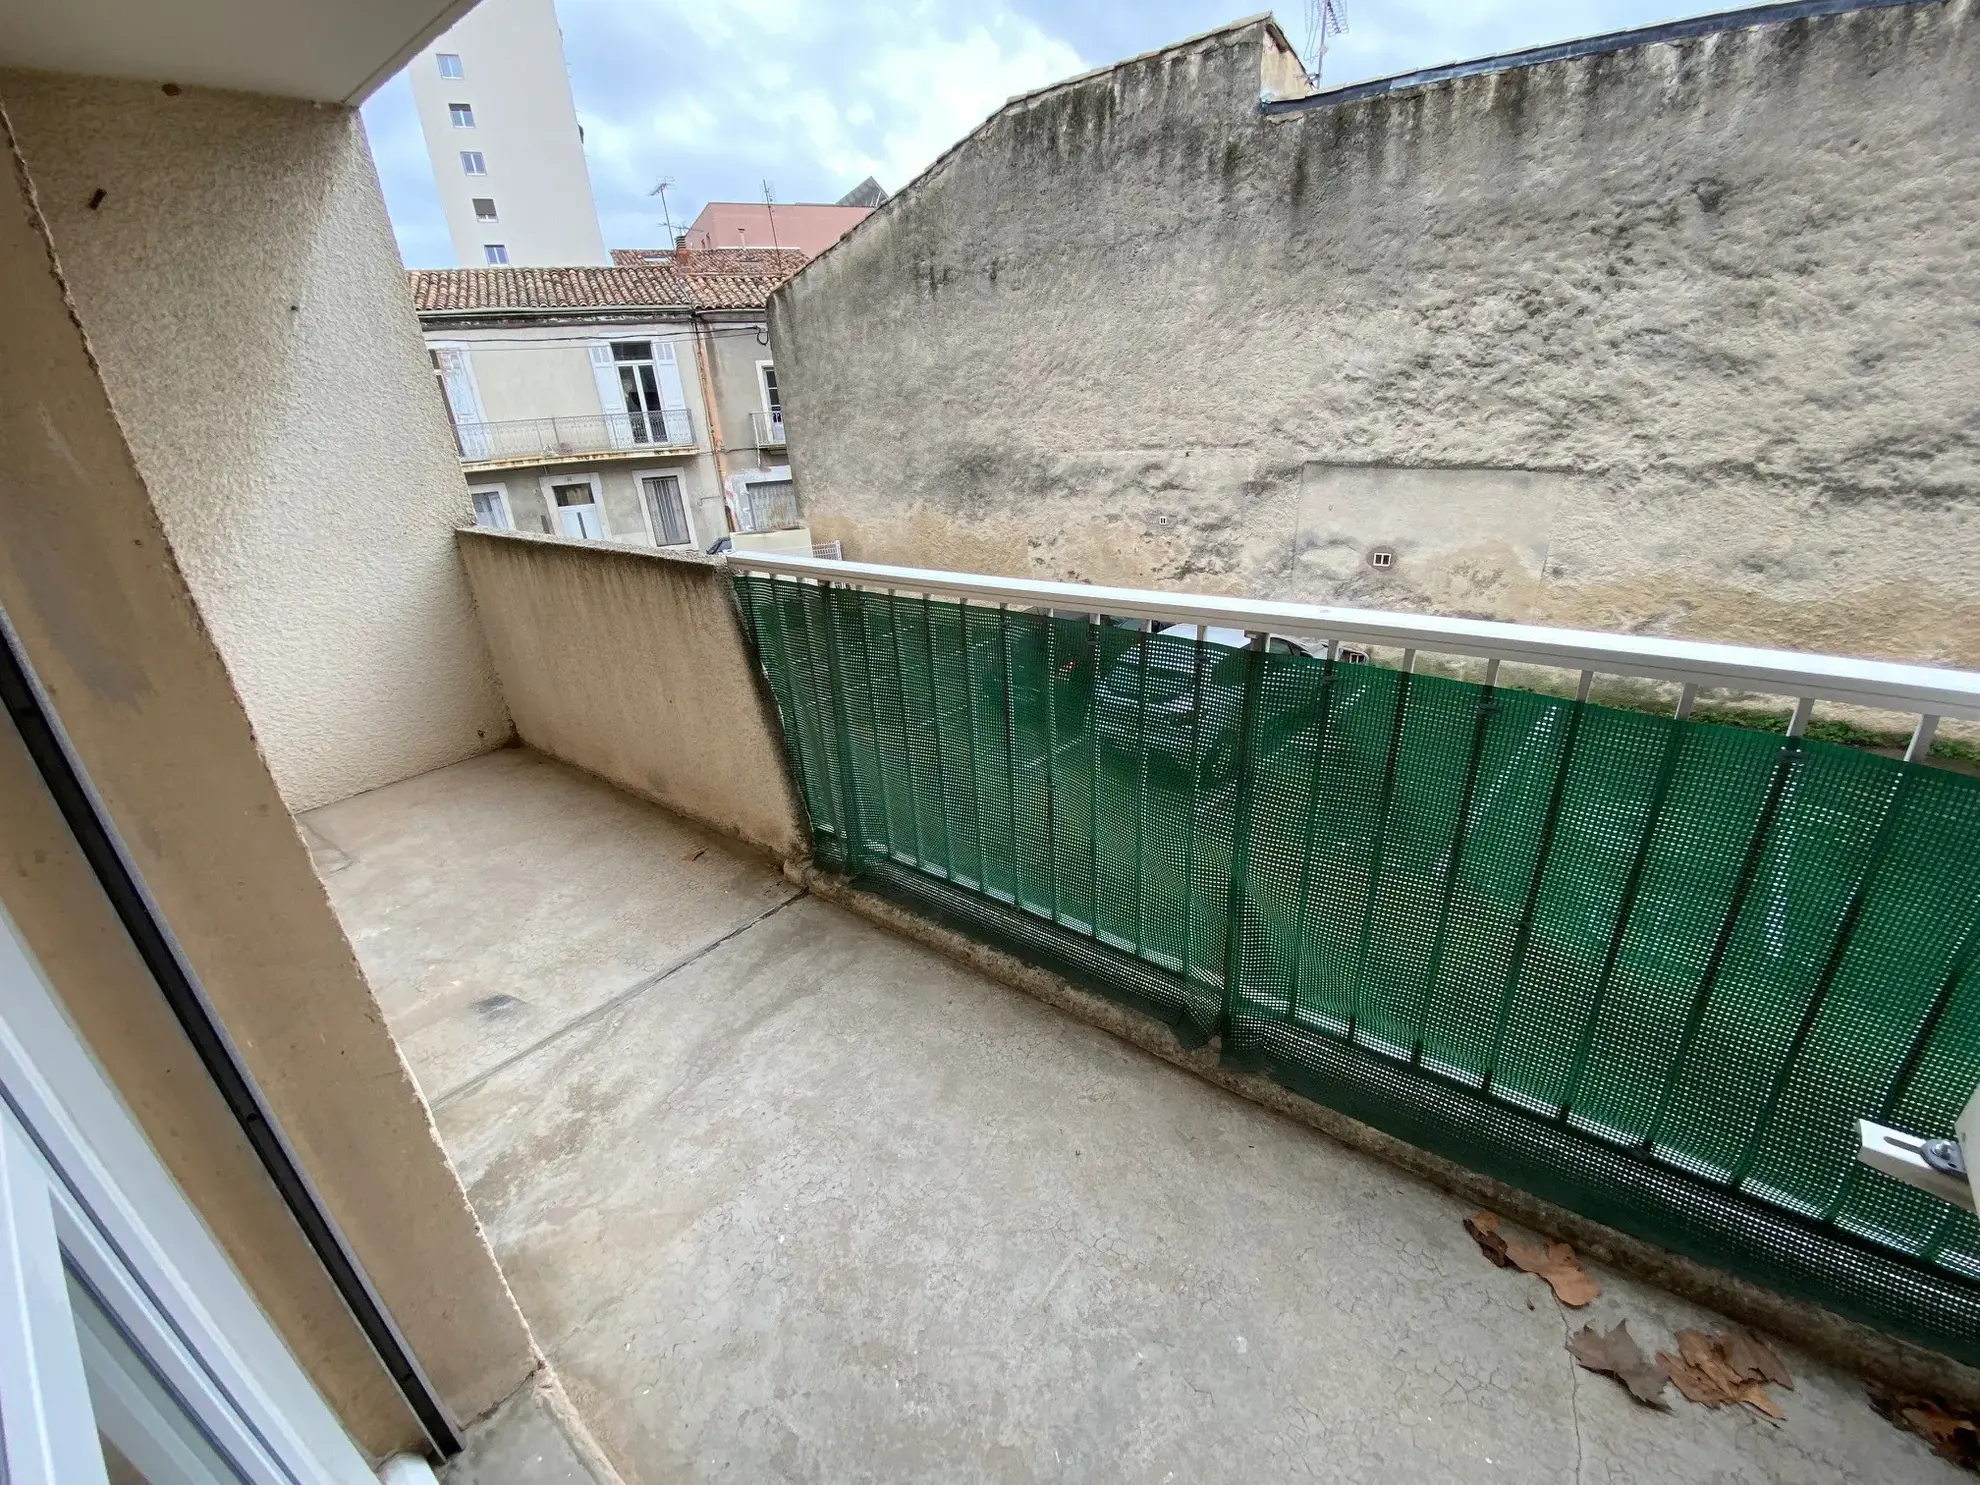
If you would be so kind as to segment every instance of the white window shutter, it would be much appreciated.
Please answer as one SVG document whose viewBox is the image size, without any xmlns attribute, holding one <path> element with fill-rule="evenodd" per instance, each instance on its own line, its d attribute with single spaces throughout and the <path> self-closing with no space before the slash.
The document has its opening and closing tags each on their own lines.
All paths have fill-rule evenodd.
<svg viewBox="0 0 1980 1485">
<path fill-rule="evenodd" d="M 455 422 L 457 438 L 462 454 L 469 458 L 486 458 L 490 456 L 492 443 L 479 399 L 468 352 L 461 348 L 435 348 L 435 354 L 439 365 L 448 403 Z"/>
<path fill-rule="evenodd" d="M 606 428 L 611 445 L 615 447 L 629 447 L 633 445 L 633 431 L 617 367 L 609 344 L 596 344 L 589 347 L 589 356 L 597 386 Z"/>
<path fill-rule="evenodd" d="M 656 341 L 655 346 L 656 374 L 662 397 L 663 407 L 669 409 L 684 409 L 686 405 L 683 385 L 678 367 L 674 345 L 667 341 Z"/>
</svg>

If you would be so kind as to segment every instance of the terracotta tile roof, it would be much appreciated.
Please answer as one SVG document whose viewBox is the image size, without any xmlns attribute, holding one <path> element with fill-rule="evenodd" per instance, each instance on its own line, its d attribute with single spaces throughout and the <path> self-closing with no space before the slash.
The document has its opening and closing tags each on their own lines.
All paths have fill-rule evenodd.
<svg viewBox="0 0 1980 1485">
<path fill-rule="evenodd" d="M 617 250 L 613 267 L 493 268 L 411 270 L 408 279 L 416 311 L 421 313 L 629 308 L 704 309 L 761 308 L 777 285 L 805 264 L 804 254 L 794 251 L 749 250 L 675 254 L 664 250 Z"/>
<path fill-rule="evenodd" d="M 684 251 L 656 248 L 622 249 L 611 250 L 615 264 L 628 267 L 650 265 L 676 268 L 685 274 L 730 277 L 788 277 L 809 260 L 801 249 L 727 248 Z"/>
</svg>

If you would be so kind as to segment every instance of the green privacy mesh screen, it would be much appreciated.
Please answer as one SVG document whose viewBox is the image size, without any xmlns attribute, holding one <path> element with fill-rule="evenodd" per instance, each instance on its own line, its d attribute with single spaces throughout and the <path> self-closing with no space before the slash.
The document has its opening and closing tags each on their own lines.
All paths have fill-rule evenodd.
<svg viewBox="0 0 1980 1485">
<path fill-rule="evenodd" d="M 1855 1163 L 1857 1117 L 1944 1135 L 1980 1076 L 1980 780 L 1834 746 L 1382 668 L 1222 646 L 1111 623 L 744 576 L 735 581 L 748 628 L 777 699 L 823 862 L 984 939 L 1163 1018 L 1188 1045 L 1220 1036 L 1223 1056 L 1379 1128 L 1623 1230 L 1980 1363 L 1980 1222 Z"/>
</svg>

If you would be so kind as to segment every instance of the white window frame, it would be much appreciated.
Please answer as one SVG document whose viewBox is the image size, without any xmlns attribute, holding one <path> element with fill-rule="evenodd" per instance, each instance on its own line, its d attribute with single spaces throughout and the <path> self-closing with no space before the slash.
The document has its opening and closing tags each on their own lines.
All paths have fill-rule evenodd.
<svg viewBox="0 0 1980 1485">
<path fill-rule="evenodd" d="M 471 498 L 477 495 L 494 494 L 498 500 L 504 524 L 501 528 L 492 529 L 516 530 L 514 516 L 506 484 L 499 481 L 469 485 L 469 493 Z"/>
<path fill-rule="evenodd" d="M 781 421 L 781 401 L 773 408 L 770 396 L 768 379 L 765 372 L 774 371 L 775 364 L 773 359 L 760 359 L 755 362 L 760 398 L 766 418 L 777 416 Z"/>
<path fill-rule="evenodd" d="M 499 211 L 495 198 L 470 198 L 470 204 L 477 223 L 496 223 L 500 222 Z M 479 203 L 486 201 L 490 210 L 485 216 L 481 213 Z"/>
<path fill-rule="evenodd" d="M 485 178 L 487 174 L 486 162 L 483 152 L 476 150 L 465 150 L 459 152 L 465 176 L 473 178 Z M 469 161 L 480 168 L 471 168 Z"/>
<path fill-rule="evenodd" d="M 460 54 L 436 53 L 435 57 L 438 74 L 442 79 L 459 80 L 464 77 L 464 69 Z M 453 70 L 449 70 L 450 62 Z"/>
<path fill-rule="evenodd" d="M 507 247 L 505 243 L 486 243 L 484 246 L 485 266 L 510 266 Z M 492 255 L 498 251 L 501 255 L 499 259 Z"/>
<path fill-rule="evenodd" d="M 472 103 L 467 103 L 450 101 L 447 105 L 449 109 L 450 119 L 453 128 L 459 130 L 471 130 L 476 128 Z M 464 113 L 465 121 L 461 118 Z"/>
<path fill-rule="evenodd" d="M 593 503 L 597 509 L 600 528 L 600 539 L 609 539 L 612 533 L 603 492 L 601 475 L 593 470 L 571 473 L 539 476 L 539 485 L 552 528 L 551 535 L 563 537 L 567 535 L 562 528 L 560 510 L 554 491 L 555 486 L 589 482 L 593 492 Z"/>
<path fill-rule="evenodd" d="M 12 1485 L 100 1485 L 106 1478 L 81 1361 L 82 1349 L 64 1278 L 64 1264 L 87 1286 L 214 1444 L 257 1485 L 375 1485 L 362 1457 L 169 1173 L 64 1014 L 11 918 L 0 908 L 0 1276 L 0 1404 L 7 1476 Z"/>
<path fill-rule="evenodd" d="M 679 466 L 662 466 L 631 471 L 634 493 L 651 544 L 662 550 L 678 551 L 686 549 L 701 550 L 701 540 L 694 514 L 694 500 L 690 492 L 686 468 Z M 660 532 L 653 521 L 642 483 L 646 477 L 673 476 L 678 482 L 683 513 L 690 539 L 684 544 L 662 543 Z"/>
</svg>

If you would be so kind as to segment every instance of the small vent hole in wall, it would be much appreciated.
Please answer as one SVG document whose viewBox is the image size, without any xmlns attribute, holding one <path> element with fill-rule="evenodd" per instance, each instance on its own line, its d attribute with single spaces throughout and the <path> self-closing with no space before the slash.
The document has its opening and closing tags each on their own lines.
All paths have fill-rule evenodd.
<svg viewBox="0 0 1980 1485">
<path fill-rule="evenodd" d="M 1389 569 L 1394 565 L 1395 555 L 1391 550 L 1384 548 L 1377 548 L 1370 551 L 1368 558 L 1369 565 L 1376 569 Z"/>
</svg>

